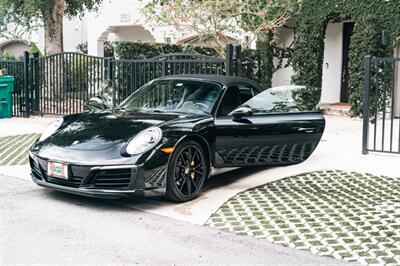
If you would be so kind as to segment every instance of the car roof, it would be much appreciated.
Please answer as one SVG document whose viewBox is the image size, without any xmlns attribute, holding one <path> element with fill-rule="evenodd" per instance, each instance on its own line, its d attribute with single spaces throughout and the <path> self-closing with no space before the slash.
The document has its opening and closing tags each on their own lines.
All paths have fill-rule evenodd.
<svg viewBox="0 0 400 266">
<path fill-rule="evenodd" d="M 226 86 L 235 85 L 242 83 L 245 83 L 250 85 L 254 87 L 261 92 L 262 91 L 266 89 L 260 84 L 255 81 L 246 78 L 234 76 L 221 75 L 201 74 L 183 74 L 179 75 L 173 75 L 161 77 L 156 80 L 180 79 L 196 80 L 205 81 L 209 81 L 219 83 Z"/>
</svg>

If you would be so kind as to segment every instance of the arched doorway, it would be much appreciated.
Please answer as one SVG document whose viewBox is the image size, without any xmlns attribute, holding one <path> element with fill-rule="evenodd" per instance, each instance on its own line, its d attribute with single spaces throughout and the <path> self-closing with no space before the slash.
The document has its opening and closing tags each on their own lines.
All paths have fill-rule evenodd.
<svg viewBox="0 0 400 266">
<path fill-rule="evenodd" d="M 14 57 L 17 58 L 22 57 L 24 53 L 24 51 L 26 51 L 30 49 L 29 45 L 23 41 L 17 40 L 10 40 L 0 44 L 0 55 L 4 55 L 2 54 L 7 51 L 9 53 Z"/>
<path fill-rule="evenodd" d="M 350 21 L 334 21 L 327 24 L 324 39 L 324 54 L 322 76 L 322 89 L 321 102 L 325 104 L 329 104 L 344 103 L 348 104 L 349 100 L 348 72 L 349 60 L 349 55 L 350 41 L 354 26 L 354 23 Z"/>
<path fill-rule="evenodd" d="M 100 35 L 97 40 L 96 55 L 99 56 L 104 56 L 104 46 L 105 42 L 110 41 L 117 41 L 140 42 L 155 42 L 156 40 L 152 33 L 142 25 L 122 25 L 120 26 L 110 26 L 104 31 Z"/>
</svg>

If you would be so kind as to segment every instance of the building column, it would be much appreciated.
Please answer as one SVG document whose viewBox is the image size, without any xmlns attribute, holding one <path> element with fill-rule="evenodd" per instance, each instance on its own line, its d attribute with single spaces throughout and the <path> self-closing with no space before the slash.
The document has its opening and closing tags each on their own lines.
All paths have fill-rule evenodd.
<svg viewBox="0 0 400 266">
<path fill-rule="evenodd" d="M 104 44 L 106 40 L 107 42 L 107 39 L 102 37 L 100 37 L 97 41 L 97 51 L 96 55 L 102 57 L 104 57 Z"/>
</svg>

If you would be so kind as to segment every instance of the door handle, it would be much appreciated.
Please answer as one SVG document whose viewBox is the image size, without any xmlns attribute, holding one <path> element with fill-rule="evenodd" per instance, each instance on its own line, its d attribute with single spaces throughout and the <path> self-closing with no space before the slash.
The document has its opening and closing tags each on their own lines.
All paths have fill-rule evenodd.
<svg viewBox="0 0 400 266">
<path fill-rule="evenodd" d="M 300 132 L 309 133 L 314 133 L 316 128 L 298 128 L 299 133 Z"/>
</svg>

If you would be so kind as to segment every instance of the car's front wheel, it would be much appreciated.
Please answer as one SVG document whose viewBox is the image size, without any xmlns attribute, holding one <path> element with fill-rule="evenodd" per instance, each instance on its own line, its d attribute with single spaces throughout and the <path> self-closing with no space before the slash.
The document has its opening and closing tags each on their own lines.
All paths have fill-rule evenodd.
<svg viewBox="0 0 400 266">
<path fill-rule="evenodd" d="M 188 201 L 196 197 L 199 193 L 209 172 L 209 164 L 204 150 L 197 142 L 188 140 L 183 142 L 176 148 L 169 161 L 167 175 L 166 194 L 168 198 L 173 201 L 180 202 Z"/>
</svg>

